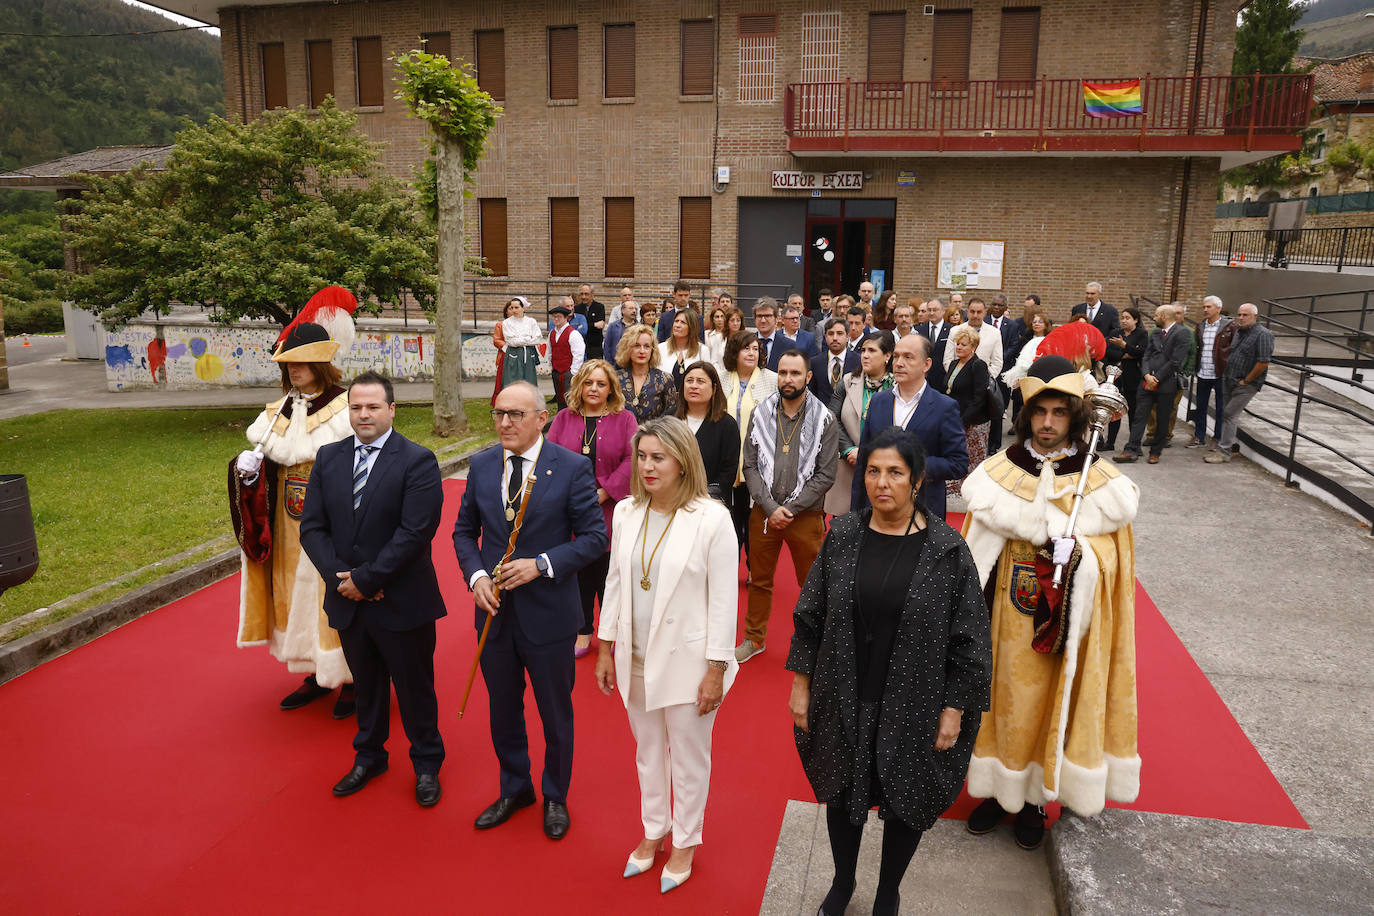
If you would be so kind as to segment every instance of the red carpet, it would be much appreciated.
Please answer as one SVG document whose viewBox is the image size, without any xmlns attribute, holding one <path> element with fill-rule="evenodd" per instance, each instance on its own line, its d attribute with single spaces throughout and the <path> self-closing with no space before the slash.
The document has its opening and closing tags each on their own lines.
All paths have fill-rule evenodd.
<svg viewBox="0 0 1374 916">
<path fill-rule="evenodd" d="M 791 676 L 783 669 L 796 586 L 780 588 L 768 653 L 746 664 L 717 721 L 711 798 L 704 841 L 691 882 L 660 898 L 656 876 L 618 877 L 640 831 L 632 743 L 619 697 L 603 697 L 592 682 L 592 657 L 578 663 L 577 755 L 571 794 L 572 832 L 561 844 L 543 838 L 538 807 L 487 833 L 476 833 L 471 819 L 496 796 L 496 765 L 489 741 L 485 692 L 479 680 L 464 721 L 455 716 L 475 644 L 468 593 L 461 585 L 449 537 L 462 483 L 448 482 L 445 519 L 434 550 L 451 615 L 439 625 L 438 688 L 447 759 L 443 772 L 444 799 L 432 811 L 417 808 L 400 720 L 393 712 L 392 769 L 357 796 L 335 800 L 328 789 L 351 765 L 351 723 L 332 721 L 328 698 L 297 712 L 280 713 L 276 703 L 299 682 L 261 649 L 234 649 L 238 577 L 211 586 L 0 687 L 0 806 L 6 828 L 0 832 L 0 913 L 351 912 L 407 910 L 477 913 L 757 913 L 785 802 L 812 797 L 793 750 L 786 703 Z M 1296 827 L 1307 825 L 1142 588 L 1139 593 L 1137 634 L 1141 691 L 1142 810 Z M 531 757 L 542 757 L 538 726 L 531 710 Z M 965 813 L 970 803 L 963 798 L 950 813 Z"/>
</svg>

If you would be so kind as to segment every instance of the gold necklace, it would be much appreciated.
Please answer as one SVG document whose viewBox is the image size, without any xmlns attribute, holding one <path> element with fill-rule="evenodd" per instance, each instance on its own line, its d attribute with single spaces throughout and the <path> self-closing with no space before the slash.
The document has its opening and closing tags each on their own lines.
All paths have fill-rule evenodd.
<svg viewBox="0 0 1374 916">
<path fill-rule="evenodd" d="M 581 453 L 589 456 L 592 444 L 595 440 L 597 435 L 598 423 L 593 423 L 591 437 L 586 436 L 585 427 L 582 437 L 582 446 Z M 593 419 L 599 421 L 599 416 Z"/>
<path fill-rule="evenodd" d="M 782 426 L 783 408 L 780 400 L 779 404 L 778 423 L 778 435 L 782 445 L 781 449 L 783 453 L 789 453 L 791 440 L 795 439 L 796 435 L 802 424 L 804 417 L 806 406 L 804 401 L 801 409 L 798 414 L 790 436 L 783 436 Z"/>
<path fill-rule="evenodd" d="M 647 531 L 649 516 L 652 509 L 646 507 L 645 519 L 642 527 L 641 550 L 641 574 L 640 585 L 641 589 L 647 591 L 651 589 L 652 583 L 649 574 L 649 570 L 659 549 L 675 518 L 676 508 L 672 513 L 667 524 L 659 537 L 653 552 L 649 554 L 648 562 L 646 564 L 644 555 L 647 548 Z"/>
</svg>

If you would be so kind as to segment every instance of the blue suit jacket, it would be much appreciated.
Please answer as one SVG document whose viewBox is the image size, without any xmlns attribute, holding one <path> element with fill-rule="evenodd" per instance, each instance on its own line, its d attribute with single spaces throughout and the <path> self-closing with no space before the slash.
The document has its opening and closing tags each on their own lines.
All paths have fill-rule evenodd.
<svg viewBox="0 0 1374 916">
<path fill-rule="evenodd" d="M 492 636 L 512 617 L 530 643 L 540 645 L 575 636 L 583 621 L 577 572 L 607 551 L 609 544 L 603 514 L 595 496 L 596 484 L 590 460 L 545 440 L 534 471 L 535 479 L 513 559 L 547 556 L 556 578 L 541 577 L 501 595 L 500 611 L 492 622 Z M 512 526 L 506 519 L 503 487 L 504 453 L 498 444 L 479 453 L 472 459 L 453 534 L 456 555 L 466 582 L 480 569 L 491 573 L 503 557 Z M 477 607 L 474 619 L 479 631 L 486 621 L 487 613 Z"/>
<path fill-rule="evenodd" d="M 952 326 L 947 322 L 942 322 L 938 338 L 932 340 L 931 335 L 932 328 L 930 322 L 923 322 L 915 326 L 916 331 L 932 341 L 931 365 L 927 373 L 927 380 L 937 391 L 944 391 L 946 376 L 944 365 L 944 356 Z"/>
<path fill-rule="evenodd" d="M 809 390 L 828 405 L 833 395 L 833 387 L 830 380 L 829 362 L 831 355 L 828 348 L 824 353 L 814 356 L 811 361 L 811 380 L 808 386 Z M 843 373 L 851 372 L 860 367 L 860 354 L 856 351 L 846 349 L 844 356 Z"/>
<path fill-rule="evenodd" d="M 779 327 L 774 333 L 768 346 L 768 356 L 764 367 L 776 373 L 778 361 L 783 353 L 798 347 L 796 341 L 786 335 Z M 762 348 L 762 339 L 759 344 Z"/>
<path fill-rule="evenodd" d="M 357 511 L 351 505 L 355 439 L 350 437 L 319 449 L 308 483 L 300 528 L 301 545 L 325 581 L 324 609 L 334 629 L 349 627 L 357 613 L 367 613 L 383 630 L 404 631 L 429 623 L 446 614 L 431 556 L 431 545 L 439 525 L 443 499 L 441 476 L 433 452 L 405 438 L 393 429 L 381 451 L 376 455 Z M 383 591 L 382 600 L 354 602 L 338 593 L 336 573 L 351 571 L 353 583 L 367 597 Z"/>
<path fill-rule="evenodd" d="M 957 403 L 951 398 L 934 390 L 928 383 L 919 405 L 905 427 L 916 435 L 926 450 L 925 478 L 921 491 L 922 502 L 933 515 L 944 521 L 946 506 L 945 484 L 947 480 L 964 478 L 968 471 L 968 458 L 965 434 Z M 880 431 L 894 424 L 895 393 L 889 389 L 873 396 L 867 416 L 862 426 L 859 444 L 861 448 Z M 851 504 L 852 511 L 869 506 L 862 475 L 855 470 Z"/>
<path fill-rule="evenodd" d="M 803 350 L 812 356 L 817 355 L 820 351 L 820 342 L 818 337 L 813 333 L 803 329 L 799 329 L 795 342 L 796 347 Z"/>
</svg>

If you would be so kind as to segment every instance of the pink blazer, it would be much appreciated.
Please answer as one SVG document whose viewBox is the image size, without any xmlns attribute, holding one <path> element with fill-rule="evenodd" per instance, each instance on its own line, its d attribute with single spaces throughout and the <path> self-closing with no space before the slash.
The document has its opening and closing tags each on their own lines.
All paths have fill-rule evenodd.
<svg viewBox="0 0 1374 916">
<path fill-rule="evenodd" d="M 611 498 L 601 505 L 609 538 L 615 504 L 629 495 L 632 458 L 632 444 L 638 425 L 634 414 L 626 408 L 601 418 L 597 428 L 595 474 L 597 486 L 606 490 Z M 581 454 L 585 429 L 584 417 L 566 408 L 557 414 L 547 434 L 547 440 Z"/>
</svg>

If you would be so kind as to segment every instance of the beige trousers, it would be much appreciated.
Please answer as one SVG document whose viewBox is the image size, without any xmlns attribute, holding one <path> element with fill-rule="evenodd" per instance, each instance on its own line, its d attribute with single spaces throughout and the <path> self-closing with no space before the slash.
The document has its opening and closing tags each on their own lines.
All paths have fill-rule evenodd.
<svg viewBox="0 0 1374 916">
<path fill-rule="evenodd" d="M 641 791 L 641 815 L 645 837 L 653 839 L 671 834 L 674 847 L 687 848 L 701 844 L 710 775 L 712 732 L 717 711 L 699 717 L 695 703 L 675 705 L 646 712 L 643 676 L 632 675 L 627 711 L 631 729 L 637 743 L 636 763 Z"/>
</svg>

